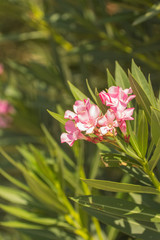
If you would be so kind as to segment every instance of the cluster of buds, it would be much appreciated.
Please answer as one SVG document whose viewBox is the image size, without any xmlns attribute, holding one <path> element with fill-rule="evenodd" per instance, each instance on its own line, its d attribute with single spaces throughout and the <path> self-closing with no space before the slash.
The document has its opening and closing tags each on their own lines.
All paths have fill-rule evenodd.
<svg viewBox="0 0 160 240">
<path fill-rule="evenodd" d="M 83 139 L 95 143 L 103 142 L 107 141 L 108 137 L 114 137 L 117 133 L 116 128 L 119 128 L 126 138 L 126 120 L 133 120 L 132 113 L 133 115 L 134 108 L 127 108 L 128 102 L 135 98 L 135 95 L 127 96 L 132 93 L 132 88 L 122 90 L 122 88 L 117 86 L 111 86 L 107 92 L 103 91 L 98 94 L 103 104 L 106 105 L 106 112 L 107 113 L 103 114 L 97 105 L 90 103 L 90 99 L 79 100 L 74 103 L 73 108 L 74 112 L 68 110 L 65 112 L 64 119 L 70 119 L 66 122 L 65 127 L 66 133 L 62 133 L 61 138 L 61 143 L 67 142 L 71 147 L 77 139 Z"/>
<path fill-rule="evenodd" d="M 6 100 L 0 100 L 0 128 L 5 128 L 9 127 L 12 121 L 11 113 L 12 114 L 16 113 L 15 112 L 15 110 L 13 106 Z"/>
</svg>

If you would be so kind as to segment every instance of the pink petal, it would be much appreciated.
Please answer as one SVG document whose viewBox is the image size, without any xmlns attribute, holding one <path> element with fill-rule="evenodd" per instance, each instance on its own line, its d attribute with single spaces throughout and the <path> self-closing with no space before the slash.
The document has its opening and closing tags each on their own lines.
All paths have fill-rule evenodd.
<svg viewBox="0 0 160 240">
<path fill-rule="evenodd" d="M 81 112 L 79 115 L 78 113 L 78 118 L 80 122 L 85 123 L 89 122 L 89 118 L 88 113 L 87 111 L 85 111 Z"/>
<path fill-rule="evenodd" d="M 65 125 L 65 129 L 68 133 L 72 133 L 78 129 L 75 127 L 75 123 L 73 121 L 69 120 L 70 121 L 67 121 Z"/>
<path fill-rule="evenodd" d="M 93 127 L 95 126 L 91 127 L 86 130 L 86 134 L 90 134 L 93 133 L 95 127 Z"/>
<path fill-rule="evenodd" d="M 113 111 L 110 109 L 106 111 L 108 112 L 104 115 L 107 117 L 107 120 L 112 122 L 115 118 L 115 114 L 114 111 Z"/>
<path fill-rule="evenodd" d="M 107 124 L 107 118 L 104 116 L 103 116 L 99 118 L 98 123 L 100 126 L 103 126 Z"/>
<path fill-rule="evenodd" d="M 76 124 L 77 128 L 81 131 L 85 131 L 89 128 L 86 126 L 87 125 L 80 122 L 77 122 Z"/>
<path fill-rule="evenodd" d="M 73 105 L 73 108 L 76 114 L 77 113 L 84 111 L 86 109 L 83 101 L 82 100 L 78 100 L 74 102 L 76 103 Z"/>
<path fill-rule="evenodd" d="M 133 92 L 131 88 L 131 87 L 128 89 L 123 90 L 127 95 L 132 93 Z"/>
<path fill-rule="evenodd" d="M 65 113 L 64 118 L 66 119 L 70 119 L 71 120 L 75 119 L 77 115 L 73 112 L 69 110 L 68 109 Z"/>
<path fill-rule="evenodd" d="M 119 126 L 122 133 L 125 134 L 126 134 L 126 122 L 125 121 L 121 121 L 120 126 Z"/>
<path fill-rule="evenodd" d="M 126 103 L 120 100 L 119 101 L 117 107 L 117 111 L 124 111 L 126 109 L 127 105 Z"/>
<path fill-rule="evenodd" d="M 136 95 L 132 95 L 128 97 L 126 103 L 127 103 L 136 97 Z"/>
<path fill-rule="evenodd" d="M 101 127 L 100 130 L 101 134 L 103 135 L 107 134 L 108 130 L 108 128 L 106 127 Z"/>
<path fill-rule="evenodd" d="M 111 97 L 116 98 L 118 96 L 120 88 L 119 86 L 113 86 L 108 89 L 108 93 Z"/>
<path fill-rule="evenodd" d="M 90 103 L 90 99 L 88 97 L 87 101 L 85 98 L 84 101 L 86 110 L 89 110 L 91 108 L 92 104 Z"/>
<path fill-rule="evenodd" d="M 73 140 L 71 135 L 66 133 L 62 133 L 60 139 L 61 137 L 61 143 L 67 142 L 66 143 L 70 146 L 72 146 L 75 140 Z"/>
<path fill-rule="evenodd" d="M 133 113 L 134 109 L 135 108 L 130 108 L 126 109 L 126 110 L 122 112 L 122 116 L 124 120 L 135 120 L 133 119 L 135 118 L 131 117 Z"/>
<path fill-rule="evenodd" d="M 107 99 L 109 102 L 110 98 L 107 93 L 103 90 L 103 92 L 102 90 L 99 94 L 99 96 L 103 104 L 107 103 L 106 102 Z"/>
<path fill-rule="evenodd" d="M 100 111 L 98 107 L 99 106 L 93 105 L 92 105 L 89 110 L 89 118 L 94 119 L 98 118 L 100 113 Z"/>
</svg>

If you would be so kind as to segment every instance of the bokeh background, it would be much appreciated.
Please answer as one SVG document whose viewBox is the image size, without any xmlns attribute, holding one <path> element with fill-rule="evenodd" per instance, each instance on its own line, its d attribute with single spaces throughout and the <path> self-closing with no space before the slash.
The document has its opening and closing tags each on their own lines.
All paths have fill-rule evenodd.
<svg viewBox="0 0 160 240">
<path fill-rule="evenodd" d="M 15 112 L 13 115 L 13 120 L 9 127 L 0 129 L 0 146 L 4 148 L 13 157 L 18 160 L 22 158 L 17 150 L 17 146 L 27 146 L 31 144 L 37 147 L 48 156 L 48 152 L 52 152 L 51 156 L 56 159 L 60 150 L 56 144 L 62 148 L 72 159 L 76 159 L 76 147 L 71 151 L 66 145 L 60 146 L 60 136 L 62 129 L 56 121 L 48 114 L 47 109 L 63 114 L 64 109 L 72 109 L 74 99 L 71 93 L 67 82 L 69 81 L 84 93 L 89 96 L 86 84 L 87 78 L 92 89 L 96 87 L 101 90 L 107 87 L 107 79 L 106 68 L 114 75 L 115 61 L 118 61 L 126 72 L 130 67 L 132 58 L 140 66 L 146 77 L 150 74 L 154 90 L 158 96 L 160 83 L 159 79 L 160 73 L 160 5 L 159 1 L 143 0 L 119 0 L 115 1 L 101 0 L 0 0 L 0 99 L 4 99 L 14 106 Z M 21 234 L 16 231 L 12 231 L 2 226 L 0 229 L 0 239 L 6 240 L 15 239 L 22 239 L 26 240 L 30 239 L 39 240 L 40 238 Z M 92 158 L 95 157 L 98 151 L 93 149 L 93 145 L 85 144 L 83 147 L 83 161 L 85 160 L 85 168 L 86 176 L 90 171 Z M 17 179 L 21 178 L 19 171 L 14 168 L 6 161 L 2 158 L 0 161 L 0 166 Z M 46 138 L 43 128 L 45 126 L 54 138 L 55 144 L 52 150 L 47 150 Z M 111 179 L 118 180 L 122 177 L 121 173 L 116 170 L 106 176 Z M 98 175 L 103 176 L 107 173 L 102 169 L 93 172 L 92 168 L 92 177 Z M 4 178 L 4 176 L 0 176 L 1 181 L 5 186 L 9 185 Z M 9 219 L 8 215 L 2 211 L 1 216 L 2 219 Z M 126 239 L 123 235 L 122 239 Z"/>
</svg>

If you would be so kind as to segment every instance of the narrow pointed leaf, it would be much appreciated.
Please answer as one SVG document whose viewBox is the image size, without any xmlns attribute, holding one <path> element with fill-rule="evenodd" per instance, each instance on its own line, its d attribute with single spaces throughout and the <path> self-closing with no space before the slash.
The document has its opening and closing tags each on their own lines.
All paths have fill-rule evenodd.
<svg viewBox="0 0 160 240">
<path fill-rule="evenodd" d="M 101 155 L 101 159 L 104 163 L 106 167 L 113 167 L 130 166 L 141 167 L 141 165 L 135 160 L 134 159 L 127 156 L 119 155 L 121 154 L 109 153 L 104 153 L 102 154 Z"/>
<path fill-rule="evenodd" d="M 13 184 L 22 189 L 28 192 L 29 190 L 29 189 L 26 185 L 19 181 L 15 178 L 10 175 L 4 171 L 5 170 L 0 169 L 0 174 Z"/>
<path fill-rule="evenodd" d="M 129 73 L 129 78 L 131 86 L 133 91 L 136 96 L 136 100 L 137 102 L 145 112 L 149 123 L 151 122 L 151 112 L 150 108 L 151 104 L 148 98 L 148 95 L 146 95 L 146 91 L 144 91 L 144 90 L 139 83 L 135 80 L 133 76 Z"/>
<path fill-rule="evenodd" d="M 48 225 L 52 225 L 56 223 L 56 220 L 51 218 L 43 218 L 39 217 L 35 214 L 18 207 L 12 206 L 5 206 L 7 205 L 0 204 L 0 208 L 7 212 L 8 213 L 22 219 L 39 224 Z"/>
<path fill-rule="evenodd" d="M 65 160 L 71 167 L 75 167 L 75 164 L 71 159 L 61 148 L 55 140 L 48 131 L 44 125 L 41 126 L 44 133 L 46 137 L 49 142 L 57 151 L 58 152 L 60 152 Z"/>
<path fill-rule="evenodd" d="M 116 83 L 114 79 L 108 69 L 107 70 L 107 81 L 108 85 L 107 83 L 108 88 L 112 86 L 116 86 Z"/>
<path fill-rule="evenodd" d="M 116 62 L 115 77 L 116 81 L 116 85 L 122 87 L 122 89 L 125 89 L 130 87 L 129 81 L 128 77 L 122 68 L 119 64 L 120 63 Z"/>
<path fill-rule="evenodd" d="M 49 110 L 47 110 L 48 112 L 51 116 L 62 124 L 65 125 L 65 123 L 69 120 L 65 119 L 63 118 L 65 117 L 57 113 L 53 112 Z"/>
<path fill-rule="evenodd" d="M 96 188 L 101 190 L 117 192 L 131 192 L 144 193 L 153 194 L 157 194 L 160 192 L 157 189 L 150 187 L 138 185 L 123 183 L 116 182 L 110 181 L 101 180 L 87 179 L 82 179 L 85 183 L 91 187 Z"/>
<path fill-rule="evenodd" d="M 160 110 L 156 109 L 152 107 L 151 108 L 151 135 L 153 140 L 156 145 L 160 137 Z"/>
<path fill-rule="evenodd" d="M 148 81 L 150 93 L 150 100 L 152 104 L 153 107 L 157 108 L 158 107 L 158 103 L 154 93 L 151 81 L 150 76 L 149 74 Z"/>
<path fill-rule="evenodd" d="M 83 100 L 89 98 L 84 94 L 76 87 L 70 82 L 68 81 L 69 86 L 72 93 L 72 94 L 76 100 Z"/>
<path fill-rule="evenodd" d="M 141 87 L 145 93 L 149 100 L 150 100 L 150 91 L 148 83 L 145 77 L 140 68 L 141 67 L 138 67 L 135 63 L 133 59 L 132 61 L 131 72 L 133 77 Z"/>
<path fill-rule="evenodd" d="M 87 87 L 92 97 L 96 104 L 97 104 L 97 100 L 95 95 L 92 90 L 89 84 L 88 79 L 86 79 L 86 81 Z"/>
<path fill-rule="evenodd" d="M 140 147 L 138 143 L 137 138 L 134 133 L 132 129 L 131 124 L 128 120 L 127 122 L 127 126 L 128 134 L 130 135 L 130 139 L 129 139 L 131 144 L 133 148 L 136 152 L 139 157 L 142 158 L 142 153 L 141 155 Z"/>
<path fill-rule="evenodd" d="M 110 225 L 131 236 L 134 237 L 146 240 L 159 240 L 160 232 L 160 224 L 159 219 L 160 215 L 156 213 L 158 211 L 148 208 L 143 205 L 139 205 L 132 202 L 129 202 L 125 200 L 108 197 L 100 196 L 82 196 L 78 198 L 72 198 L 72 200 L 76 202 L 82 206 L 88 213 L 97 218 L 102 222 Z M 156 215 L 156 220 L 155 218 Z"/>
<path fill-rule="evenodd" d="M 148 126 L 146 117 L 144 111 L 143 111 L 139 113 L 140 115 L 140 121 L 138 125 L 138 145 L 143 158 L 144 158 L 147 150 L 148 144 Z"/>
<path fill-rule="evenodd" d="M 153 170 L 156 166 L 158 162 L 160 159 L 160 137 L 157 143 L 156 147 L 152 156 L 149 162 L 149 167 L 152 172 Z"/>
<path fill-rule="evenodd" d="M 45 227 L 35 224 L 28 223 L 16 221 L 7 221 L 5 222 L 0 222 L 0 225 L 8 228 L 23 229 L 42 229 Z"/>
<path fill-rule="evenodd" d="M 29 199 L 29 196 L 23 192 L 19 190 L 9 187 L 4 186 L 0 186 L 0 198 L 4 199 L 9 202 L 17 204 L 27 205 L 27 201 L 28 203 L 27 199 Z"/>
</svg>

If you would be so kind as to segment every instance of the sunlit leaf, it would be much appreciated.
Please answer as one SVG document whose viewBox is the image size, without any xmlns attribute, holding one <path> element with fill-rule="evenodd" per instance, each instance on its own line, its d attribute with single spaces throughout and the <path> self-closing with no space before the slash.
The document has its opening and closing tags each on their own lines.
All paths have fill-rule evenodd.
<svg viewBox="0 0 160 240">
<path fill-rule="evenodd" d="M 160 131 L 158 131 L 160 128 L 160 110 L 156 109 L 152 107 L 151 108 L 151 135 L 155 144 L 157 144 L 158 141 L 160 137 Z"/>
<path fill-rule="evenodd" d="M 148 125 L 146 117 L 144 111 L 140 112 L 142 111 L 139 112 L 140 116 L 140 120 L 138 126 L 138 145 L 143 158 L 144 158 L 147 150 L 148 144 Z"/>
<path fill-rule="evenodd" d="M 153 194 L 157 194 L 159 193 L 157 189 L 151 187 L 147 187 L 145 186 L 132 184 L 122 183 L 110 181 L 101 180 L 87 179 L 82 179 L 85 183 L 91 187 L 96 188 L 101 190 L 117 192 L 135 192 L 144 193 Z"/>
<path fill-rule="evenodd" d="M 116 81 L 116 85 L 121 87 L 123 89 L 129 88 L 130 86 L 129 82 L 128 77 L 122 68 L 119 64 L 120 63 L 116 62 L 115 77 Z"/>
<path fill-rule="evenodd" d="M 72 200 L 76 202 L 82 206 L 90 215 L 97 217 L 101 221 L 106 224 L 112 225 L 121 231 L 126 233 L 134 237 L 138 237 L 146 240 L 152 239 L 159 240 L 160 229 L 159 228 L 160 224 L 159 219 L 160 221 L 160 216 L 155 209 L 148 208 L 143 205 L 136 204 L 125 200 L 113 198 L 106 196 L 82 196 L 77 198 L 72 198 Z"/>
<path fill-rule="evenodd" d="M 160 137 L 157 143 L 156 147 L 151 158 L 149 162 L 149 167 L 152 172 L 153 170 L 156 166 L 158 162 L 160 159 Z"/>
<path fill-rule="evenodd" d="M 144 92 L 144 88 L 142 88 L 140 84 L 135 80 L 133 76 L 129 73 L 129 78 L 131 86 L 133 91 L 136 96 L 136 100 L 140 106 L 145 112 L 148 120 L 150 124 L 151 120 L 151 112 L 150 108 L 151 104 L 148 97 L 146 89 Z"/>
<path fill-rule="evenodd" d="M 53 112 L 49 110 L 47 110 L 50 115 L 55 119 L 64 125 L 65 125 L 65 123 L 69 120 L 65 119 L 63 118 L 65 117 L 57 113 Z"/>
</svg>

